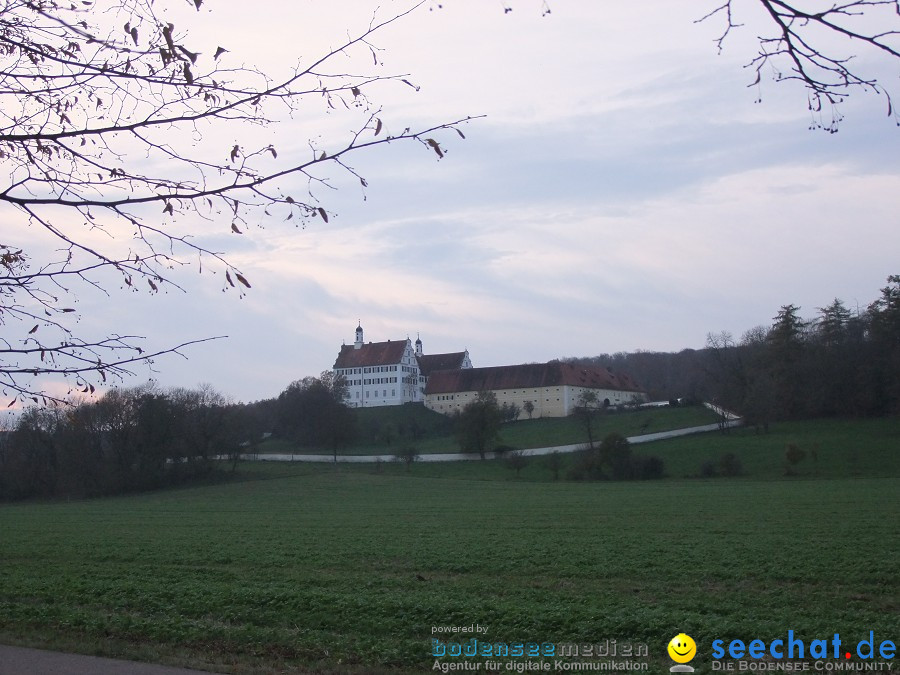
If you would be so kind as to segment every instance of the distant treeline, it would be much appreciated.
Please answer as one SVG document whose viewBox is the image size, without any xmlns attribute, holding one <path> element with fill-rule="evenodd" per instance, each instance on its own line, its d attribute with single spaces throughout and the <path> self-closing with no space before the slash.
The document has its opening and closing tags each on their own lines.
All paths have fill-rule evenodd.
<svg viewBox="0 0 900 675">
<path fill-rule="evenodd" d="M 739 340 L 726 332 L 708 334 L 706 348 L 675 353 L 647 352 L 623 353 L 567 360 L 609 367 L 630 374 L 656 399 L 683 398 L 698 401 L 713 401 L 745 416 L 749 422 L 763 428 L 775 420 L 841 416 L 874 416 L 900 413 L 900 275 L 890 276 L 879 297 L 863 310 L 850 311 L 838 298 L 809 318 L 801 318 L 800 308 L 792 304 L 782 306 L 770 325 L 747 330 Z"/>
<path fill-rule="evenodd" d="M 196 389 L 161 389 L 153 385 L 108 391 L 98 400 L 29 408 L 20 417 L 14 429 L 0 433 L 0 500 L 57 497 L 91 497 L 146 490 L 209 479 L 210 474 L 222 467 L 223 457 L 235 467 L 241 453 L 252 453 L 259 442 L 271 434 L 301 446 L 336 449 L 356 439 L 356 420 L 351 410 L 342 404 L 343 390 L 328 371 L 317 378 L 308 377 L 290 384 L 279 397 L 249 404 L 235 404 L 205 384 Z"/>
<path fill-rule="evenodd" d="M 160 390 L 152 385 L 137 388 L 111 390 L 96 402 L 30 408 L 23 413 L 14 430 L 4 432 L 0 441 L 0 499 L 21 499 L 35 497 L 88 497 L 151 489 L 207 478 L 217 464 L 214 459 L 221 454 L 236 459 L 243 442 L 254 434 L 255 424 L 245 407 L 233 405 L 222 395 L 210 388 Z"/>
</svg>

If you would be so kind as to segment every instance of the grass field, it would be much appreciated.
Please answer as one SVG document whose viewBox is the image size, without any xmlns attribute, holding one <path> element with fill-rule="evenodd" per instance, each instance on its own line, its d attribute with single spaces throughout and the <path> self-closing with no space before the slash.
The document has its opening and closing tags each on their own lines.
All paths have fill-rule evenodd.
<svg viewBox="0 0 900 675">
<path fill-rule="evenodd" d="M 460 452 L 451 418 L 416 405 L 355 409 L 361 439 L 356 444 L 339 450 L 339 454 L 357 455 L 392 454 L 404 447 L 413 446 L 422 454 Z M 594 435 L 598 439 L 613 432 L 628 436 L 716 423 L 717 415 L 701 405 L 679 408 L 641 409 L 607 413 L 596 420 Z M 502 425 L 498 443 L 515 448 L 536 448 L 587 442 L 584 425 L 573 417 L 560 418 L 525 419 Z M 303 448 L 279 439 L 272 439 L 260 445 L 259 453 L 291 454 L 331 454 L 331 448 Z M 419 438 L 412 438 L 410 431 L 413 422 L 418 426 Z"/>
<path fill-rule="evenodd" d="M 122 498 L 65 503 L 0 506 L 0 641 L 57 647 L 244 672 L 431 672 L 430 642 L 433 626 L 486 625 L 490 641 L 596 642 L 608 639 L 648 643 L 655 672 L 667 672 L 664 646 L 675 633 L 685 631 L 697 640 L 701 666 L 712 639 L 784 638 L 789 629 L 808 640 L 838 633 L 846 640 L 900 638 L 900 497 L 898 463 L 900 421 L 810 423 L 777 427 L 768 438 L 746 434 L 702 436 L 652 445 L 670 468 L 679 455 L 694 465 L 723 446 L 743 454 L 748 475 L 735 479 L 684 479 L 676 469 L 667 480 L 642 483 L 556 483 L 536 465 L 534 475 L 518 480 L 497 461 L 399 467 L 296 465 L 247 464 L 239 482 Z M 783 479 L 784 443 L 818 447 L 818 462 L 799 477 Z M 839 465 L 828 457 L 845 455 L 851 439 L 856 458 Z"/>
</svg>

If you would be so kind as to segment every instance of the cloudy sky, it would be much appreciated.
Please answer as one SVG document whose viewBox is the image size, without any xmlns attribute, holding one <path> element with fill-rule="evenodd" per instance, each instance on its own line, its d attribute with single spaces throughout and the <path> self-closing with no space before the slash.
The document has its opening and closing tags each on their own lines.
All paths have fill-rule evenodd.
<svg viewBox="0 0 900 675">
<path fill-rule="evenodd" d="M 771 320 L 782 304 L 795 303 L 807 318 L 838 296 L 852 308 L 872 302 L 889 274 L 899 273 L 900 134 L 879 97 L 855 94 L 840 108 L 845 118 L 837 135 L 813 130 L 803 87 L 765 78 L 757 88 L 744 65 L 755 53 L 754 37 L 765 30 L 753 1 L 736 2 L 742 27 L 718 54 L 714 40 L 724 28 L 720 19 L 694 23 L 718 1 L 550 2 L 552 14 L 544 17 L 540 0 L 495 1 L 448 0 L 427 4 L 374 37 L 385 65 L 378 72 L 407 73 L 420 91 L 402 85 L 380 86 L 369 94 L 389 132 L 483 114 L 463 128 L 466 138 L 443 135 L 444 159 L 415 144 L 382 146 L 352 160 L 369 185 L 337 177 L 339 190 L 320 196 L 332 216 L 327 224 L 318 219 L 302 230 L 273 218 L 241 236 L 227 235 L 229 222 L 203 235 L 245 273 L 254 286 L 244 298 L 222 291 L 222 280 L 194 269 L 177 272 L 187 293 L 83 295 L 78 306 L 91 330 L 144 334 L 153 347 L 219 334 L 229 337 L 156 362 L 154 374 L 140 369 L 132 385 L 152 376 L 164 385 L 192 386 L 204 381 L 242 401 L 274 396 L 292 380 L 331 368 L 342 341 L 350 343 L 358 320 L 370 341 L 421 337 L 428 353 L 468 349 L 476 367 L 632 350 L 676 350 L 703 347 L 707 332 L 728 330 L 736 335 Z M 279 73 L 366 27 L 374 13 L 385 18 L 410 6 L 401 2 L 354 0 L 253 4 L 223 0 L 194 18 L 193 37 L 227 47 L 233 63 L 252 63 Z M 308 111 L 267 130 L 277 148 L 304 148 L 312 134 L 323 144 L 346 137 L 349 121 L 327 115 L 318 101 Z M 896 64 L 867 64 L 893 87 L 897 79 Z M 348 70 L 372 67 L 369 62 L 347 62 Z"/>
</svg>

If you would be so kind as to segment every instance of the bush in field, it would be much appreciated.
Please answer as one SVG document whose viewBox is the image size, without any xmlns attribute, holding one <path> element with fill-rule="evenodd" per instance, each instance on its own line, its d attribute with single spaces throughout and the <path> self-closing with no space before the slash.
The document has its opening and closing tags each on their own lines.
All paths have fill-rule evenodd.
<svg viewBox="0 0 900 675">
<path fill-rule="evenodd" d="M 703 478 L 726 477 L 732 477 L 739 476 L 743 474 L 742 464 L 739 457 L 733 453 L 726 453 L 720 456 L 718 460 L 707 460 L 702 463 L 699 472 L 699 476 Z"/>
<path fill-rule="evenodd" d="M 563 459 L 561 453 L 558 451 L 553 451 L 545 457 L 543 465 L 553 473 L 553 479 L 558 481 L 560 471 L 563 465 Z"/>
<path fill-rule="evenodd" d="M 599 480 L 608 478 L 603 472 L 598 451 L 589 447 L 585 447 L 572 454 L 572 464 L 566 475 L 567 479 L 572 480 Z"/>
<path fill-rule="evenodd" d="M 632 478 L 640 480 L 651 480 L 664 478 L 665 473 L 664 461 L 659 456 L 638 456 L 632 457 Z"/>
<path fill-rule="evenodd" d="M 417 449 L 411 446 L 405 446 L 398 451 L 394 456 L 394 460 L 406 464 L 406 470 L 409 471 L 412 464 L 421 459 L 421 457 Z"/>
<path fill-rule="evenodd" d="M 739 476 L 743 474 L 742 464 L 739 457 L 733 453 L 726 453 L 719 459 L 719 466 L 722 476 L 729 477 Z"/>
<path fill-rule="evenodd" d="M 609 473 L 609 477 L 616 481 L 631 478 L 633 469 L 632 465 L 631 446 L 628 440 L 619 433 L 610 433 L 602 440 L 599 449 L 601 467 Z"/>
<path fill-rule="evenodd" d="M 718 471 L 718 467 L 716 462 L 712 460 L 707 460 L 702 463 L 699 475 L 704 478 L 711 478 L 715 477 L 719 475 Z"/>
<path fill-rule="evenodd" d="M 796 466 L 806 458 L 806 451 L 794 443 L 786 445 L 785 456 L 787 464 L 785 468 L 785 475 L 791 476 L 796 474 Z"/>
<path fill-rule="evenodd" d="M 574 463 L 568 474 L 569 478 L 575 480 L 642 480 L 663 478 L 665 471 L 662 459 L 655 456 L 642 456 L 632 454 L 629 441 L 619 434 L 613 433 L 605 437 L 597 449 L 587 448 L 576 453 Z"/>
</svg>

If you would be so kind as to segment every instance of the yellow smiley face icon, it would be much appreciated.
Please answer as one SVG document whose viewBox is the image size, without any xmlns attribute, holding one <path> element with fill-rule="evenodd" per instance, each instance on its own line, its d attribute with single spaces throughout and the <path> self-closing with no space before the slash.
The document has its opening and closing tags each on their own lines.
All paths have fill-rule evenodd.
<svg viewBox="0 0 900 675">
<path fill-rule="evenodd" d="M 668 653 L 671 659 L 677 663 L 683 664 L 692 660 L 696 654 L 696 643 L 691 637 L 683 633 L 680 633 L 672 638 L 668 645 Z"/>
</svg>

